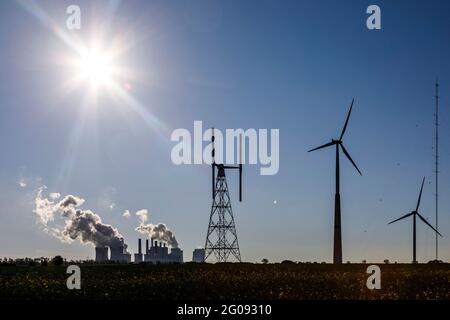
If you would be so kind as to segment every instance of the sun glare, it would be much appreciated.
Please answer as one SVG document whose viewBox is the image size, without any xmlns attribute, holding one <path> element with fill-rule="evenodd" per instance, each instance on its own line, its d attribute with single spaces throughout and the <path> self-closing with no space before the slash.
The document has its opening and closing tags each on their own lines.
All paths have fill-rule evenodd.
<svg viewBox="0 0 450 320">
<path fill-rule="evenodd" d="M 79 74 L 79 78 L 90 83 L 90 85 L 96 88 L 100 86 L 106 85 L 112 81 L 114 70 L 113 62 L 110 56 L 107 52 L 103 52 L 95 48 L 84 50 L 80 55 L 79 60 L 77 64 Z"/>
</svg>

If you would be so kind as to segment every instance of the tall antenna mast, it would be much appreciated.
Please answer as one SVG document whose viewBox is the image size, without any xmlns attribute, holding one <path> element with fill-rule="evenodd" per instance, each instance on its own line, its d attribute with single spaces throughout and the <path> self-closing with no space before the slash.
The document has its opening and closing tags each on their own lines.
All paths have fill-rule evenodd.
<svg viewBox="0 0 450 320">
<path fill-rule="evenodd" d="M 435 88 L 435 221 L 436 225 L 435 226 L 436 230 L 438 230 L 438 220 L 439 200 L 438 202 L 439 194 L 438 192 L 439 184 L 438 176 L 439 172 L 439 129 L 438 131 L 439 123 L 439 97 L 438 90 L 439 86 L 438 79 L 436 79 Z M 435 250 L 436 260 L 438 260 L 438 234 L 436 234 L 435 243 L 436 241 L 436 248 Z"/>
</svg>

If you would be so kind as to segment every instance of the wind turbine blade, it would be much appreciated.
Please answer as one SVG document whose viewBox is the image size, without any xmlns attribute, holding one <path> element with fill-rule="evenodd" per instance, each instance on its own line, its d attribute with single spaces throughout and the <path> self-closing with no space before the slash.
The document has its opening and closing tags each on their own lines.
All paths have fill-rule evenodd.
<svg viewBox="0 0 450 320">
<path fill-rule="evenodd" d="M 421 187 L 419 196 L 417 204 L 416 211 L 418 211 L 420 205 L 422 193 L 425 179 L 425 177 L 423 177 L 423 179 Z"/>
<path fill-rule="evenodd" d="M 347 128 L 347 127 L 349 120 L 352 110 L 353 107 L 354 99 L 353 99 L 347 116 L 345 124 L 342 130 L 341 135 L 339 140 L 342 140 L 343 137 Z"/>
<path fill-rule="evenodd" d="M 239 169 L 240 167 L 240 165 L 234 166 L 223 165 L 223 168 L 226 169 Z"/>
<path fill-rule="evenodd" d="M 439 235 L 442 237 L 443 237 L 431 224 L 418 213 L 417 214 L 421 220 L 425 223 Z"/>
<path fill-rule="evenodd" d="M 388 223 L 389 224 L 391 224 L 406 218 L 412 215 L 413 215 L 413 213 L 409 213 L 399 218 Z"/>
<path fill-rule="evenodd" d="M 343 144 L 341 144 L 342 149 L 347 158 L 348 158 L 359 173 L 361 175 L 362 175 L 361 171 L 359 169 L 356 164 L 351 157 L 345 148 Z"/>
<path fill-rule="evenodd" d="M 215 199 L 215 142 L 214 127 L 212 127 L 212 134 L 211 138 L 212 144 L 212 152 L 211 150 L 212 161 L 211 165 L 212 169 L 212 199 Z"/>
<path fill-rule="evenodd" d="M 212 168 L 212 199 L 215 199 L 215 165 L 213 162 L 211 166 Z"/>
<path fill-rule="evenodd" d="M 324 148 L 331 146 L 335 144 L 334 142 L 330 142 L 330 143 L 325 144 L 316 148 L 310 150 L 307 152 L 310 152 Z"/>
<path fill-rule="evenodd" d="M 240 145 L 239 143 L 240 152 L 239 171 L 239 201 L 242 202 L 242 179 L 243 161 L 243 138 L 242 134 L 240 134 L 239 139 Z"/>
</svg>

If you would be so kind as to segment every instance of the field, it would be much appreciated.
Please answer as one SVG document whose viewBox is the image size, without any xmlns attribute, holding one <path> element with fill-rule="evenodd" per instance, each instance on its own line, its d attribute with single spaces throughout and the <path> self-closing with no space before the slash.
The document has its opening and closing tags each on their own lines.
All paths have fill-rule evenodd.
<svg viewBox="0 0 450 320">
<path fill-rule="evenodd" d="M 366 271 L 367 265 L 357 264 L 348 264 L 337 266 L 326 264 L 207 264 L 185 264 L 183 265 L 81 265 L 81 290 L 68 290 L 66 286 L 66 266 L 10 266 L 0 267 L 0 299 L 176 299 L 256 299 L 260 300 L 283 299 L 450 299 L 450 264 L 432 265 L 381 265 L 381 290 L 368 290 L 365 283 L 369 275 Z"/>
</svg>

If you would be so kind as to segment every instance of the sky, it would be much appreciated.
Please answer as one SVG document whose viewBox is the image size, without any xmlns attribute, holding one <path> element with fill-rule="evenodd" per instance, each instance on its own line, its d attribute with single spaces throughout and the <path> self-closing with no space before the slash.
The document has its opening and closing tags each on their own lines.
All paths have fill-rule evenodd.
<svg viewBox="0 0 450 320">
<path fill-rule="evenodd" d="M 34 213 L 37 191 L 45 184 L 47 193 L 73 194 L 84 199 L 83 208 L 92 210 L 122 233 L 133 254 L 137 249 L 139 219 L 133 214 L 140 209 L 148 209 L 150 223 L 164 222 L 174 233 L 187 261 L 191 260 L 193 249 L 204 245 L 211 206 L 210 169 L 207 165 L 174 165 L 170 157 L 174 143 L 169 137 L 176 128 L 186 128 L 192 132 L 195 119 L 203 121 L 204 127 L 280 129 L 280 170 L 275 176 L 261 176 L 258 165 L 245 165 L 244 172 L 243 202 L 238 203 L 237 174 L 229 173 L 228 178 L 242 259 L 249 262 L 290 260 L 301 261 L 332 261 L 334 193 L 334 154 L 331 148 L 308 154 L 310 149 L 339 136 L 351 99 L 356 99 L 344 142 L 364 175 L 360 177 L 346 158 L 341 157 L 341 194 L 344 261 L 389 261 L 408 262 L 412 261 L 412 219 L 390 225 L 386 223 L 414 209 L 423 175 L 426 179 L 420 212 L 434 226 L 434 126 L 434 84 L 438 76 L 440 84 L 440 233 L 440 259 L 450 261 L 450 137 L 449 117 L 450 76 L 450 3 L 446 1 L 275 1 L 271 0 L 223 1 L 117 1 L 9 1 L 0 2 L 0 257 L 33 257 L 61 255 L 69 259 L 94 258 L 93 246 L 79 242 L 63 243 L 45 231 Z M 93 36 L 106 47 L 120 47 L 115 63 L 126 71 L 116 84 L 121 88 L 94 88 L 86 81 L 73 84 L 77 71 L 66 62 L 77 54 L 72 39 L 91 44 Z M 434 232 L 422 223 L 418 223 L 418 260 L 424 262 L 434 259 Z M 68 30 L 66 7 L 76 3 L 81 9 L 81 30 Z M 381 30 L 368 30 L 366 8 L 375 3 L 381 8 Z M 131 212 L 130 218 L 122 217 L 126 209 Z"/>
</svg>

